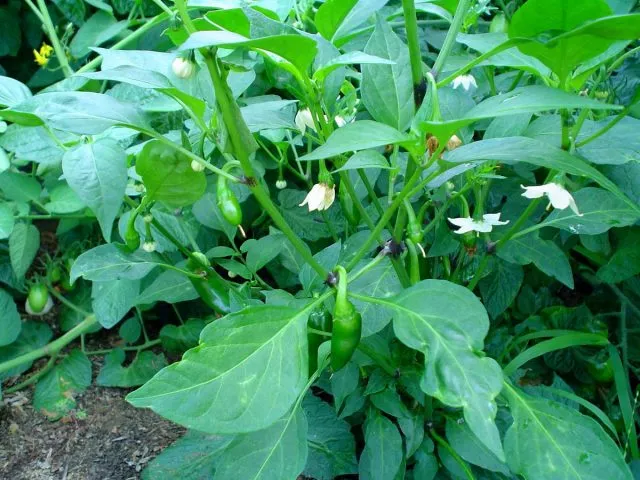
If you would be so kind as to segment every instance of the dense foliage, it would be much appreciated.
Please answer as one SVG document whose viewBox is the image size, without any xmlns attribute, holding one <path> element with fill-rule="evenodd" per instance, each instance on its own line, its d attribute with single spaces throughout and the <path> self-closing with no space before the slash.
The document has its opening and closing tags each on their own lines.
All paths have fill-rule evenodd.
<svg viewBox="0 0 640 480">
<path fill-rule="evenodd" d="M 640 12 L 631 0 L 287 0 L 162 2 L 123 0 L 26 0 L 1 6 L 0 87 L 0 376 L 4 396 L 34 384 L 33 408 L 53 421 L 73 413 L 77 397 L 93 382 L 91 357 L 105 357 L 95 383 L 107 387 L 137 387 L 126 399 L 190 429 L 188 434 L 150 463 L 142 478 L 330 479 L 345 475 L 368 479 L 434 478 L 631 479 L 640 474 L 637 428 L 640 358 Z"/>
</svg>

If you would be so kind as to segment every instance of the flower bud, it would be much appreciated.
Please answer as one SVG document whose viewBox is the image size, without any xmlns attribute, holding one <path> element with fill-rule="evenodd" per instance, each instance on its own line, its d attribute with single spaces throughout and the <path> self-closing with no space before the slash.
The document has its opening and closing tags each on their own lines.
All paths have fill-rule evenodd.
<svg viewBox="0 0 640 480">
<path fill-rule="evenodd" d="M 191 167 L 193 171 L 197 172 L 201 172 L 205 170 L 205 165 L 195 160 L 192 160 L 191 163 Z"/>
<path fill-rule="evenodd" d="M 280 179 L 276 181 L 276 188 L 280 190 L 281 190 L 287 187 L 287 181 L 283 179 Z"/>
<path fill-rule="evenodd" d="M 144 251 L 150 253 L 155 252 L 157 247 L 157 243 L 154 241 L 150 241 L 152 242 L 144 242 L 142 247 Z"/>
<path fill-rule="evenodd" d="M 456 135 L 452 135 L 454 136 L 451 136 L 447 143 L 446 147 L 448 151 L 450 151 L 454 150 L 463 144 L 462 143 L 461 139 Z"/>
<path fill-rule="evenodd" d="M 189 60 L 181 57 L 176 57 L 172 63 L 172 69 L 174 74 L 178 77 L 184 79 L 191 77 L 195 71 L 195 64 Z"/>
<path fill-rule="evenodd" d="M 149 213 L 143 216 L 143 218 L 144 222 L 150 224 L 148 223 L 152 223 L 153 219 L 153 215 Z"/>
</svg>

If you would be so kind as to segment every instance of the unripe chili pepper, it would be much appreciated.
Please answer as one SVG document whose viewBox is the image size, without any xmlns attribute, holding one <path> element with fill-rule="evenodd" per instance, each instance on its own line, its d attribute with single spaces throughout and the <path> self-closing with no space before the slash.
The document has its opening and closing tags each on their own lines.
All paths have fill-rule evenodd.
<svg viewBox="0 0 640 480">
<path fill-rule="evenodd" d="M 137 231 L 135 227 L 136 212 L 133 212 L 128 222 L 127 227 L 124 238 L 127 248 L 131 251 L 137 250 L 140 246 L 140 235 Z"/>
<path fill-rule="evenodd" d="M 312 311 L 309 316 L 307 324 L 309 328 L 320 331 L 327 332 L 331 332 L 332 328 L 332 318 L 330 312 L 325 309 L 323 305 Z M 318 349 L 321 344 L 328 340 L 328 337 L 314 332 L 308 332 L 309 371 L 309 375 L 313 374 L 318 369 Z"/>
<path fill-rule="evenodd" d="M 187 269 L 202 278 L 189 278 L 196 291 L 204 302 L 206 304 L 217 313 L 224 315 L 230 313 L 229 287 L 224 279 L 210 266 L 209 261 L 203 253 L 199 252 L 193 252 L 187 262 Z"/>
<path fill-rule="evenodd" d="M 337 291 L 333 317 L 333 325 L 331 341 L 331 364 L 333 371 L 337 371 L 344 367 L 352 357 L 359 344 L 361 338 L 362 322 L 360 314 L 349 300 L 347 296 L 347 287 L 348 283 L 346 270 L 342 267 L 338 265 L 337 269 L 338 277 Z"/>
<path fill-rule="evenodd" d="M 338 193 L 339 200 L 343 214 L 349 223 L 351 225 L 355 227 L 359 224 L 360 220 L 360 213 L 355 206 L 353 201 L 346 188 L 345 188 L 341 182 Z"/>
<path fill-rule="evenodd" d="M 224 218 L 231 224 L 238 227 L 242 222 L 242 211 L 236 196 L 228 186 L 226 177 L 219 175 L 217 182 L 217 205 Z"/>
</svg>

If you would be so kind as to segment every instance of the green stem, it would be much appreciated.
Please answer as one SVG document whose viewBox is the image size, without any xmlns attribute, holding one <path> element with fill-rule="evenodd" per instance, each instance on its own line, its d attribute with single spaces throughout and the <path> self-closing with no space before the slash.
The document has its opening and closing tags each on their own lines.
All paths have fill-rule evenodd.
<svg viewBox="0 0 640 480">
<path fill-rule="evenodd" d="M 155 340 L 150 340 L 140 345 L 127 347 L 117 347 L 124 351 L 134 351 L 138 352 L 161 344 L 161 339 L 153 339 Z M 110 353 L 115 349 L 105 349 L 101 350 L 97 350 L 85 352 L 86 356 L 97 355 L 105 355 Z"/>
<path fill-rule="evenodd" d="M 18 391 L 36 382 L 51 370 L 55 365 L 55 361 L 59 353 L 55 353 L 51 355 L 51 356 L 46 365 L 37 372 L 24 381 L 11 387 L 4 390 L 4 394 L 10 394 Z"/>
<path fill-rule="evenodd" d="M 414 285 L 420 281 L 419 261 L 419 257 L 415 245 L 411 240 L 407 238 L 405 242 L 407 246 L 409 254 L 409 263 L 410 267 L 409 272 L 410 284 Z"/>
<path fill-rule="evenodd" d="M 445 40 L 432 69 L 433 76 L 437 78 L 438 74 L 441 72 L 454 45 L 458 34 L 461 28 L 465 17 L 468 11 L 471 0 L 459 0 L 454 16 L 453 21 L 446 35 Z"/>
<path fill-rule="evenodd" d="M 18 215 L 13 218 L 19 219 L 32 220 L 62 219 L 92 219 L 96 216 L 85 214 L 58 214 L 60 215 L 52 214 L 47 215 L 44 214 L 40 215 Z"/>
<path fill-rule="evenodd" d="M 430 434 L 439 445 L 445 449 L 460 466 L 464 472 L 468 480 L 475 480 L 475 477 L 469 467 L 469 466 L 451 446 L 447 441 L 443 438 L 433 429 L 431 429 Z"/>
<path fill-rule="evenodd" d="M 581 141 L 576 143 L 576 148 L 579 148 L 595 140 L 606 133 L 614 127 L 618 123 L 627 116 L 630 110 L 630 107 L 626 107 L 613 119 L 604 127 L 598 131 Z"/>
<path fill-rule="evenodd" d="M 402 4 L 405 21 L 405 25 L 411 65 L 412 79 L 414 87 L 419 86 L 422 82 L 423 78 L 421 53 L 418 34 L 417 19 L 414 0 L 402 0 Z"/>
<path fill-rule="evenodd" d="M 56 290 L 51 284 L 47 284 L 48 289 L 51 294 L 59 301 L 66 306 L 71 309 L 83 316 L 87 317 L 91 314 L 67 299 Z"/>
<path fill-rule="evenodd" d="M 74 73 L 72 68 L 70 66 L 64 49 L 61 44 L 50 16 L 45 1 L 43 0 L 37 0 L 38 7 L 42 16 L 43 24 L 49 38 L 56 54 L 56 57 L 66 78 L 70 77 Z"/>
<path fill-rule="evenodd" d="M 94 315 L 89 315 L 84 320 L 62 336 L 50 343 L 40 348 L 31 351 L 25 354 L 0 364 L 0 374 L 27 363 L 32 362 L 44 356 L 57 354 L 61 349 L 81 335 L 90 330 L 99 323 Z"/>
</svg>

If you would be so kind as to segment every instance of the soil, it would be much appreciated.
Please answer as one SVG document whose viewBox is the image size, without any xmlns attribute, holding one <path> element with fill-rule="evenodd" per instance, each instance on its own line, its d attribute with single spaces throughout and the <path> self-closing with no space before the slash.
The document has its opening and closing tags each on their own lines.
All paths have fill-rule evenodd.
<svg viewBox="0 0 640 480">
<path fill-rule="evenodd" d="M 15 480 L 132 480 L 140 478 L 140 472 L 160 451 L 184 434 L 184 429 L 163 419 L 149 410 L 135 409 L 123 399 L 130 390 L 92 386 L 77 398 L 78 406 L 71 415 L 56 422 L 51 422 L 42 415 L 34 411 L 31 405 L 32 390 L 25 390 L 5 397 L 0 408 L 0 479 Z"/>
</svg>

